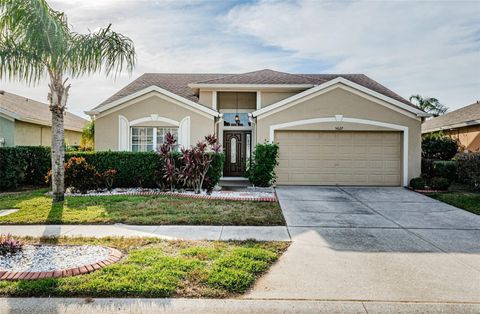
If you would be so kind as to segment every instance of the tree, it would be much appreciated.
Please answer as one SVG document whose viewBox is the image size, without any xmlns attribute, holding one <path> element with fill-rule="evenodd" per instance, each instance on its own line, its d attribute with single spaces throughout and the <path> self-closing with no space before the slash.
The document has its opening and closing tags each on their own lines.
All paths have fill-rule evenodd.
<svg viewBox="0 0 480 314">
<path fill-rule="evenodd" d="M 54 201 L 63 201 L 64 195 L 64 114 L 70 89 L 69 76 L 74 78 L 83 75 L 105 71 L 106 75 L 117 74 L 126 69 L 131 73 L 135 63 L 135 51 L 133 43 L 129 38 L 111 30 L 111 25 L 98 31 L 85 34 L 80 34 L 72 31 L 64 13 L 52 9 L 45 0 L 0 0 L 0 78 L 18 79 L 29 84 L 36 84 L 47 75 L 49 79 L 49 89 L 48 98 L 50 109 L 52 113 L 52 141 L 51 145 L 52 157 L 52 189 Z"/>
<path fill-rule="evenodd" d="M 80 141 L 80 148 L 85 151 L 89 150 L 93 150 L 94 146 L 94 121 L 88 121 L 82 130 L 82 133 Z"/>
<path fill-rule="evenodd" d="M 444 105 L 440 103 L 438 99 L 429 97 L 422 97 L 422 96 L 418 94 L 416 95 L 412 95 L 409 99 L 410 101 L 416 105 L 421 109 L 426 112 L 431 114 L 436 117 L 443 114 L 447 112 L 448 108 Z"/>
</svg>

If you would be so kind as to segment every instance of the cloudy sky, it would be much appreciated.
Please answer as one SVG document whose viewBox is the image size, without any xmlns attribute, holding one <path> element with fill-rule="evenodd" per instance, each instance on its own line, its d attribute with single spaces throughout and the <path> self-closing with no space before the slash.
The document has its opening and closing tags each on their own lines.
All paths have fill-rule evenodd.
<svg viewBox="0 0 480 314">
<path fill-rule="evenodd" d="M 437 98 L 452 109 L 470 104 L 480 98 L 480 1 L 385 1 L 249 1 L 167 0 L 163 1 L 131 0 L 49 0 L 51 6 L 66 13 L 74 30 L 78 32 L 89 32 L 112 23 L 114 29 L 128 36 L 134 41 L 137 52 L 137 65 L 132 75 L 124 73 L 115 78 L 98 75 L 73 80 L 68 107 L 70 111 L 83 115 L 83 111 L 92 108 L 132 80 L 145 72 L 220 72 L 231 73 L 251 71 L 266 68 L 295 73 L 365 73 L 406 98 L 416 93 Z M 47 89 L 45 81 L 34 87 L 28 87 L 21 83 L 0 80 L 0 88 L 45 102 Z"/>
</svg>

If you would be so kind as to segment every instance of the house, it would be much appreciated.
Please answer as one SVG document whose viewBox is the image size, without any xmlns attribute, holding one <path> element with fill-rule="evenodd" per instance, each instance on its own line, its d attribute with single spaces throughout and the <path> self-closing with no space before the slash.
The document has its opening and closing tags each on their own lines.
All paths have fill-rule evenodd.
<svg viewBox="0 0 480 314">
<path fill-rule="evenodd" d="M 477 102 L 454 111 L 448 113 L 438 117 L 426 120 L 422 125 L 422 133 L 425 134 L 441 131 L 447 135 L 457 139 L 464 150 L 472 152 L 476 152 L 480 151 L 480 103 L 478 100 Z"/>
<path fill-rule="evenodd" d="M 428 115 L 409 102 L 363 74 L 293 74 L 267 70 L 239 74 L 180 74 L 146 73 L 91 110 L 87 112 L 95 121 L 95 150 L 145 151 L 158 149 L 166 132 L 172 132 L 183 146 L 194 144 L 208 134 L 216 134 L 223 145 L 226 156 L 224 172 L 224 177 L 235 177 L 244 175 L 246 162 L 257 143 L 278 142 L 280 149 L 279 165 L 276 169 L 278 184 L 315 185 L 365 185 L 396 186 L 407 185 L 410 179 L 420 174 L 421 144 L 421 120 Z"/>
<path fill-rule="evenodd" d="M 4 91 L 0 91 L 0 147 L 19 146 L 51 146 L 51 114 L 48 104 L 43 103 Z M 81 136 L 82 129 L 87 120 L 73 114 L 66 112 L 64 123 L 65 131 L 65 140 L 68 145 L 79 145 Z"/>
</svg>

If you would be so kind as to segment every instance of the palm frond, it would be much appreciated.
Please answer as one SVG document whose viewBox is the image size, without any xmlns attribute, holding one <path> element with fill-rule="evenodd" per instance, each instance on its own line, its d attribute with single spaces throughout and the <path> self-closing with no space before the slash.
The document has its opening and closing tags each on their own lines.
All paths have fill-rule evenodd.
<svg viewBox="0 0 480 314">
<path fill-rule="evenodd" d="M 94 33 L 84 34 L 72 34 L 71 44 L 64 63 L 68 65 L 67 70 L 74 76 L 78 76 L 84 74 L 89 74 L 103 70 L 108 76 L 112 73 L 118 74 L 124 69 L 132 72 L 136 59 L 135 49 L 131 39 L 121 34 L 111 30 L 111 25 Z"/>
</svg>

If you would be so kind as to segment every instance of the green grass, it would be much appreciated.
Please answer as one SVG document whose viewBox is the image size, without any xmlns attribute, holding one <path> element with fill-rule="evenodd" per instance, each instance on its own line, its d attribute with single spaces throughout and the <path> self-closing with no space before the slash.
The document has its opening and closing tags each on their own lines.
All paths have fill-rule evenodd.
<svg viewBox="0 0 480 314">
<path fill-rule="evenodd" d="M 446 193 L 426 193 L 426 195 L 433 198 L 438 200 L 468 211 L 478 215 L 480 215 L 480 193 L 476 192 L 458 191 L 453 191 Z"/>
<path fill-rule="evenodd" d="M 267 270 L 287 248 L 289 244 L 284 242 L 256 242 L 252 241 L 236 242 L 182 241 L 168 241 L 156 239 L 140 238 L 127 239 L 115 238 L 94 239 L 90 238 L 64 238 L 34 239 L 23 239 L 29 243 L 86 244 L 103 245 L 118 248 L 127 255 L 121 261 L 86 275 L 55 279 L 47 279 L 35 281 L 0 281 L 0 296 L 31 297 L 172 297 L 199 297 L 222 298 L 245 292 L 263 272 Z"/>
<path fill-rule="evenodd" d="M 19 208 L 18 212 L 0 218 L 0 224 L 108 224 L 119 223 L 145 225 L 170 224 L 201 225 L 284 225 L 285 223 L 280 207 L 277 202 L 263 202 L 241 201 L 211 200 L 169 196 L 105 196 L 67 197 L 63 204 L 52 204 L 52 199 L 44 195 L 46 189 L 26 192 L 0 194 L 0 209 L 13 208 Z"/>
</svg>

